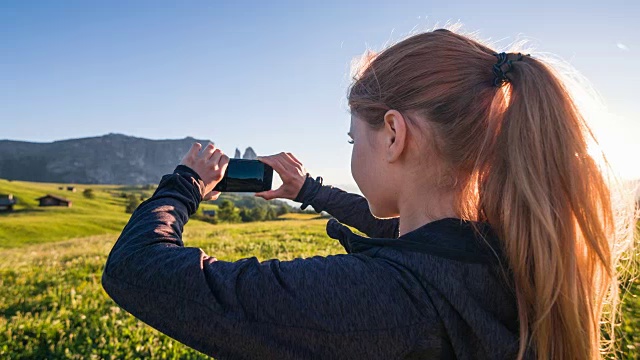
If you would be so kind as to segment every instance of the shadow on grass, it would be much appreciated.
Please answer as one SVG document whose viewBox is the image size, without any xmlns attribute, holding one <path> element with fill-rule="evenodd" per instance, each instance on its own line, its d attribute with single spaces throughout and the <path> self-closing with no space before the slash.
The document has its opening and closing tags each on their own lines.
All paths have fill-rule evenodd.
<svg viewBox="0 0 640 360">
<path fill-rule="evenodd" d="M 24 208 L 22 209 L 18 209 L 11 211 L 0 211 L 0 216 L 7 216 L 13 214 L 18 214 L 37 213 L 46 211 L 44 209 L 36 208 Z"/>
<path fill-rule="evenodd" d="M 329 215 L 320 215 L 313 217 L 308 219 L 308 220 L 325 219 L 329 219 L 333 216 Z"/>
</svg>

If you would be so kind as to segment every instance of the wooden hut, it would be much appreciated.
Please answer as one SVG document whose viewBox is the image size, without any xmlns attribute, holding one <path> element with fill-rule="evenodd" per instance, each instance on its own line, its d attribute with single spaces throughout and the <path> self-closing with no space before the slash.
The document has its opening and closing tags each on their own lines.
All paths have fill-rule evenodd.
<svg viewBox="0 0 640 360">
<path fill-rule="evenodd" d="M 0 194 L 0 212 L 4 212 L 13 211 L 13 207 L 16 203 L 16 199 L 13 196 L 13 194 Z"/>
<path fill-rule="evenodd" d="M 71 207 L 72 205 L 72 201 L 68 199 L 61 197 L 49 194 L 45 195 L 45 196 L 35 199 L 39 201 L 39 206 L 62 206 Z"/>
<path fill-rule="evenodd" d="M 212 217 L 215 216 L 216 212 L 215 210 L 203 210 L 203 214 L 204 216 L 208 216 Z"/>
</svg>

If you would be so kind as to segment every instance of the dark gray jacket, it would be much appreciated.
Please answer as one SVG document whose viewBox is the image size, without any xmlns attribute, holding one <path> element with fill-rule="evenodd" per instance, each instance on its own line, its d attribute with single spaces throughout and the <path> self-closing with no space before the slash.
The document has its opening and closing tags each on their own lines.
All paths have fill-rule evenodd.
<svg viewBox="0 0 640 360">
<path fill-rule="evenodd" d="M 487 241 L 481 240 L 466 221 L 450 218 L 433 221 L 398 238 L 398 219 L 377 219 L 371 215 L 366 198 L 322 183 L 308 176 L 296 200 L 335 216 L 327 222 L 327 234 L 341 242 L 348 254 L 299 258 L 290 261 L 268 260 L 259 263 L 255 256 L 232 262 L 220 260 L 195 247 L 185 247 L 181 238 L 184 225 L 199 206 L 204 185 L 197 173 L 180 164 L 173 173 L 163 176 L 155 193 L 135 210 L 109 255 L 102 277 L 102 286 L 117 304 L 150 326 L 195 349 L 219 359 L 504 359 L 515 357 L 518 343 L 518 321 L 516 304 L 509 278 L 499 265 L 505 262 L 499 251 L 499 244 L 487 224 L 478 223 Z M 340 222 L 351 225 L 370 237 L 358 236 Z"/>
</svg>

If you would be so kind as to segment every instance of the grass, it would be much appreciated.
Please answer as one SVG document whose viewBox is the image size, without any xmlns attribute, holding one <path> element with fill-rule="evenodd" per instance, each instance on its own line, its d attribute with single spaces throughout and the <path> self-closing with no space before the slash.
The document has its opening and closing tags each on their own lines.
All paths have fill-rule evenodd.
<svg viewBox="0 0 640 360">
<path fill-rule="evenodd" d="M 38 243 L 44 243 L 93 235 L 115 233 L 120 232 L 128 220 L 130 215 L 125 213 L 125 199 L 119 197 L 121 191 L 118 186 L 99 185 L 83 186 L 76 186 L 77 192 L 71 192 L 57 188 L 66 184 L 46 183 L 38 183 L 19 181 L 11 181 L 0 179 L 0 193 L 5 194 L 10 193 L 19 199 L 13 213 L 0 213 L 0 248 L 9 248 Z M 72 201 L 72 207 L 39 207 L 36 199 L 47 194 L 62 196 Z M 94 189 L 95 199 L 86 199 L 81 192 L 86 188 Z"/>
<path fill-rule="evenodd" d="M 125 199 L 118 197 L 123 188 L 115 186 L 90 186 L 97 195 L 92 201 L 82 196 L 83 185 L 77 193 L 57 191 L 58 184 L 43 184 L 0 180 L 0 193 L 15 193 L 22 201 L 16 213 L 0 215 L 0 359 L 134 359 L 143 358 L 166 359 L 203 359 L 207 357 L 158 332 L 119 308 L 103 291 L 100 280 L 106 257 L 130 215 L 124 213 Z M 287 260 L 299 257 L 345 253 L 338 242 L 325 234 L 326 220 L 316 215 L 290 213 L 282 216 L 279 221 L 213 225 L 192 220 L 186 225 L 183 237 L 186 246 L 200 247 L 209 255 L 228 261 L 254 256 L 262 260 L 273 258 Z M 622 352 L 615 358 L 626 359 L 640 359 L 640 282 L 636 277 L 622 285 L 630 290 L 624 296 L 619 336 Z M 36 198 L 46 193 L 60 194 L 74 201 L 72 208 L 38 208 Z M 204 204 L 208 208 L 216 205 Z"/>
<path fill-rule="evenodd" d="M 113 185 L 76 185 L 76 192 L 58 189 L 61 185 L 65 189 L 68 184 L 27 182 L 21 181 L 11 181 L 0 179 L 0 194 L 12 194 L 19 200 L 12 213 L 0 212 L 0 248 L 11 248 L 34 244 L 105 234 L 119 234 L 122 230 L 131 216 L 125 212 L 127 199 L 120 197 L 123 192 L 135 194 L 147 198 L 151 196 L 154 190 L 142 190 L 140 186 L 136 187 Z M 59 207 L 55 206 L 39 207 L 36 199 L 47 194 L 61 196 L 72 201 L 72 207 Z M 218 205 L 203 202 L 199 208 L 209 210 L 216 210 Z M 95 198 L 87 199 L 81 192 L 87 188 L 92 188 Z M 201 223 L 196 220 L 191 221 L 195 223 Z"/>
<path fill-rule="evenodd" d="M 10 249 L 0 249 L 0 359 L 66 358 L 75 359 L 123 359 L 146 358 L 169 359 L 203 359 L 207 357 L 156 331 L 120 309 L 104 292 L 100 283 L 101 272 L 108 253 L 116 240 L 116 236 L 107 234 L 43 244 L 27 245 Z M 302 215 L 299 219 L 255 223 L 210 225 L 205 223 L 187 223 L 183 237 L 186 246 L 200 247 L 212 256 L 231 261 L 255 255 L 261 260 L 272 258 L 286 259 L 344 253 L 338 242 L 328 237 L 325 231 L 326 219 L 313 219 L 313 215 Z"/>
</svg>

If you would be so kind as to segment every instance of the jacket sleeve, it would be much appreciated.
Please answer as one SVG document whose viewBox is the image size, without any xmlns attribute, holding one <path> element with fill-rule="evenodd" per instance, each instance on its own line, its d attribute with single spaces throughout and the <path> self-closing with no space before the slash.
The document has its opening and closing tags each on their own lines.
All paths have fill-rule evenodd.
<svg viewBox="0 0 640 360">
<path fill-rule="evenodd" d="M 372 215 L 366 198 L 360 195 L 346 192 L 339 188 L 329 185 L 322 185 L 322 177 L 318 177 L 315 181 L 307 172 L 307 178 L 295 200 L 302 203 L 300 208 L 303 210 L 310 204 L 316 212 L 326 211 L 334 217 L 340 222 L 354 227 L 365 234 L 370 237 L 399 238 L 399 218 L 380 219 Z"/>
<path fill-rule="evenodd" d="M 153 196 L 145 201 L 136 209 L 110 252 L 102 274 L 102 285 L 107 294 L 121 307 L 148 325 L 201 352 L 219 358 L 357 358 L 402 357 L 417 339 L 411 323 L 421 317 L 409 298 L 400 296 L 406 289 L 393 278 L 394 268 L 381 260 L 361 254 L 346 254 L 281 261 L 275 259 L 259 262 L 255 256 L 231 262 L 216 259 L 198 248 L 184 246 L 182 239 L 183 227 L 198 207 L 204 186 L 192 169 L 180 165 L 173 174 L 164 175 Z"/>
</svg>

